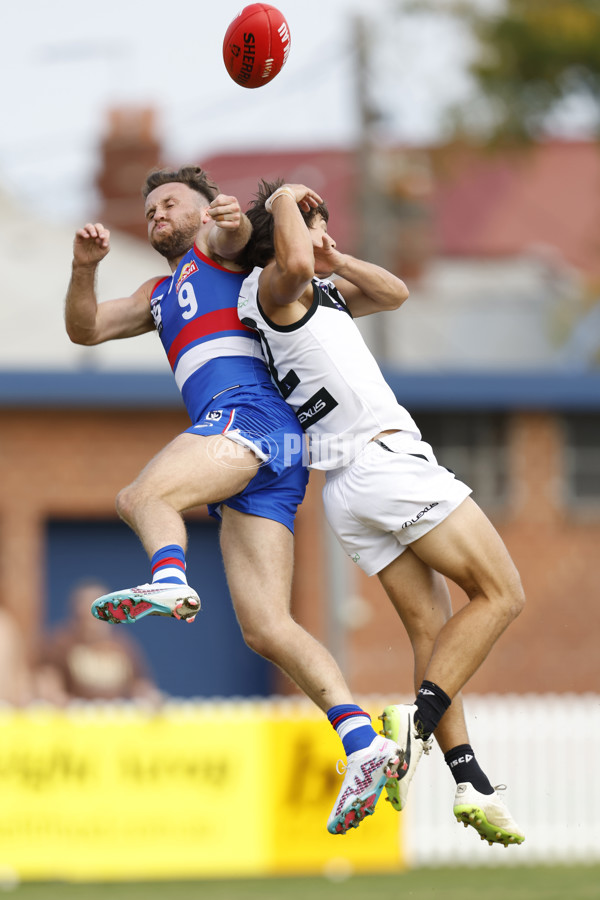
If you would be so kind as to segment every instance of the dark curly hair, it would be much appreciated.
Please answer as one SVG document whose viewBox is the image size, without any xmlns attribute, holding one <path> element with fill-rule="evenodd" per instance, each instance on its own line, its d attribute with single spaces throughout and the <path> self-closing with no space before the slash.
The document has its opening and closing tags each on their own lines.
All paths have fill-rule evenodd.
<svg viewBox="0 0 600 900">
<path fill-rule="evenodd" d="M 252 235 L 238 262 L 246 269 L 251 269 L 256 266 L 263 267 L 274 257 L 274 225 L 273 216 L 265 210 L 265 203 L 274 191 L 286 183 L 285 179 L 281 178 L 271 182 L 261 179 L 255 199 L 251 203 L 246 213 L 252 225 Z M 318 214 L 327 222 L 329 218 L 329 212 L 325 203 L 323 203 L 307 212 L 300 211 L 308 227 Z"/>
<path fill-rule="evenodd" d="M 152 170 L 148 175 L 142 189 L 142 195 L 145 201 L 151 191 L 162 185 L 175 182 L 182 183 L 201 194 L 210 203 L 219 194 L 219 188 L 207 175 L 203 169 L 197 166 L 184 166 L 177 170 L 170 170 L 166 168 Z"/>
</svg>

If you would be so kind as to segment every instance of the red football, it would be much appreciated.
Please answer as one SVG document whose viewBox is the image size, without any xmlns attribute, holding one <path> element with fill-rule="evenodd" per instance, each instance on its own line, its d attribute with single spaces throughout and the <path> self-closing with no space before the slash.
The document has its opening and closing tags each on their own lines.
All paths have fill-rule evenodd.
<svg viewBox="0 0 600 900">
<path fill-rule="evenodd" d="M 288 57 L 291 44 L 289 28 L 285 18 L 278 9 L 268 3 L 254 3 L 245 7 L 230 24 L 225 35 L 223 46 L 223 59 L 229 75 L 238 84 L 247 88 L 256 88 L 268 83 L 280 72 Z"/>
</svg>

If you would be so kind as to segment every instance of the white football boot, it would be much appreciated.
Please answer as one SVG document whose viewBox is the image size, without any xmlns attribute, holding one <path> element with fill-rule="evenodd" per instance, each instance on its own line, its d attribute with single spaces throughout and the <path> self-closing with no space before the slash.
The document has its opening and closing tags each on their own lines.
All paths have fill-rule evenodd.
<svg viewBox="0 0 600 900">
<path fill-rule="evenodd" d="M 489 844 L 500 843 L 506 847 L 510 844 L 521 844 L 525 839 L 522 831 L 512 817 L 500 793 L 507 789 L 505 785 L 496 786 L 493 794 L 488 795 L 480 793 L 469 783 L 459 783 L 457 787 L 454 803 L 453 811 L 457 821 L 464 823 L 465 827 L 472 826 L 480 835 L 482 840 L 487 840 Z"/>
<path fill-rule="evenodd" d="M 414 722 L 414 716 L 417 709 L 415 705 L 400 704 L 387 706 L 379 717 L 383 724 L 383 734 L 397 745 L 401 752 L 401 761 L 395 776 L 388 779 L 385 786 L 388 800 L 396 811 L 402 811 L 406 804 L 409 787 L 415 772 L 418 763 L 423 753 L 428 754 L 432 743 L 432 737 L 425 740 L 420 736 Z"/>
</svg>

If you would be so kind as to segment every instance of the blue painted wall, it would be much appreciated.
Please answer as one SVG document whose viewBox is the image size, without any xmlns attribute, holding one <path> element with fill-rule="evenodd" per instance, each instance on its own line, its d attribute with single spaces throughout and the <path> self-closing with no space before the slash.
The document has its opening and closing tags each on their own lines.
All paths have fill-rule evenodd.
<svg viewBox="0 0 600 900">
<path fill-rule="evenodd" d="M 272 693 L 273 666 L 245 647 L 228 594 L 218 543 L 217 523 L 212 521 L 189 523 L 188 580 L 200 593 L 202 610 L 193 624 L 160 617 L 148 617 L 132 626 L 110 625 L 105 627 L 127 628 L 127 634 L 138 641 L 147 657 L 154 677 L 159 687 L 168 694 L 175 697 L 264 696 Z M 59 623 L 67 614 L 69 593 L 79 580 L 96 577 L 114 590 L 146 582 L 150 577 L 148 560 L 137 538 L 126 525 L 116 519 L 105 521 L 52 520 L 48 523 L 46 551 L 48 597 L 46 626 L 50 627 Z"/>
</svg>

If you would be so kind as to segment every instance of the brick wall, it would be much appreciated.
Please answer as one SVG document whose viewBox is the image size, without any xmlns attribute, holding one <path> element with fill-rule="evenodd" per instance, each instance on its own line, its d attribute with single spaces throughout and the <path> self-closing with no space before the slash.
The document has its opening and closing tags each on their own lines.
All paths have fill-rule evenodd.
<svg viewBox="0 0 600 900">
<path fill-rule="evenodd" d="M 556 416 L 531 413 L 511 417 L 509 503 L 505 514 L 491 519 L 503 538 L 519 570 L 527 598 L 526 608 L 500 639 L 466 690 L 476 693 L 597 691 L 600 687 L 600 668 L 597 663 L 600 581 L 597 558 L 600 541 L 600 512 L 594 517 L 579 517 L 568 510 L 563 500 L 561 433 Z M 390 686 L 410 692 L 412 665 L 411 648 L 402 628 L 377 580 L 358 575 L 358 590 L 372 611 L 369 622 L 350 635 L 350 678 L 354 691 L 390 693 Z M 466 602 L 462 591 L 450 585 L 455 610 Z"/>
<path fill-rule="evenodd" d="M 509 504 L 502 516 L 493 519 L 520 571 L 528 600 L 525 610 L 503 636 L 469 686 L 470 692 L 556 692 L 600 690 L 597 657 L 599 610 L 598 549 L 600 545 L 600 517 L 576 517 L 563 503 L 561 433 L 555 416 L 545 414 L 518 414 L 511 417 Z M 0 501 L 0 601 L 14 610 L 32 644 L 37 636 L 40 609 L 46 598 L 44 559 L 45 522 L 48 517 L 90 518 L 114 515 L 114 496 L 162 446 L 188 426 L 185 412 L 42 410 L 0 411 L 0 462 L 4 478 Z M 348 561 L 349 577 L 354 580 L 353 618 L 358 627 L 346 632 L 344 657 L 351 686 L 356 693 L 412 693 L 412 659 L 410 647 L 400 623 L 376 578 L 367 579 Z M 326 528 L 320 506 L 321 475 L 313 472 L 305 502 L 297 520 L 294 608 L 297 619 L 325 642 L 331 639 L 327 601 Z M 292 688 L 281 675 L 276 687 L 284 693 Z M 455 609 L 464 602 L 460 591 L 452 589 Z"/>
<path fill-rule="evenodd" d="M 2 495 L 0 499 L 0 597 L 26 627 L 31 638 L 38 627 L 40 605 L 45 602 L 44 541 L 45 520 L 49 517 L 95 518 L 115 515 L 114 502 L 117 491 L 133 479 L 142 465 L 169 440 L 186 426 L 187 420 L 184 413 L 167 413 L 94 411 L 33 410 L 0 412 L 0 464 L 4 474 Z"/>
</svg>

